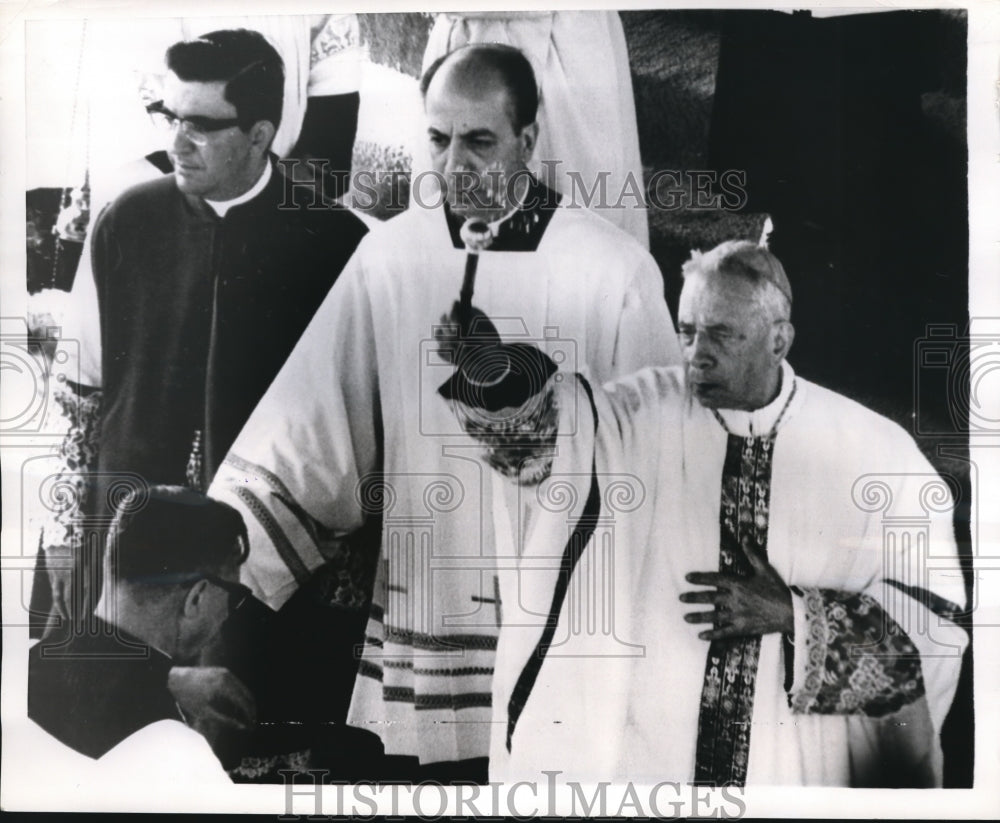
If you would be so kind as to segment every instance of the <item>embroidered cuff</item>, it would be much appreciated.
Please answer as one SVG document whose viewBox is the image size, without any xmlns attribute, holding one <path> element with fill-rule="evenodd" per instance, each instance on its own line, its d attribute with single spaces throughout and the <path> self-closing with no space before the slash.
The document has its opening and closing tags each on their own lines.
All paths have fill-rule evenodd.
<svg viewBox="0 0 1000 823">
<path fill-rule="evenodd" d="M 825 589 L 804 588 L 801 598 L 793 598 L 793 607 L 796 611 L 795 674 L 789 696 L 789 705 L 795 713 L 865 715 L 873 717 L 884 716 L 920 698 L 925 692 L 918 651 L 896 622 L 869 595 Z"/>
</svg>

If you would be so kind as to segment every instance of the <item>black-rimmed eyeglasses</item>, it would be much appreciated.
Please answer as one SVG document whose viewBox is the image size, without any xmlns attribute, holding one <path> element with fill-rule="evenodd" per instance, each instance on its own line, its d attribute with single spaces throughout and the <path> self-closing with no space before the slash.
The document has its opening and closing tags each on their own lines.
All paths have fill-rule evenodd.
<svg viewBox="0 0 1000 823">
<path fill-rule="evenodd" d="M 162 101 L 157 101 L 145 107 L 155 127 L 166 134 L 173 135 L 175 129 L 179 129 L 186 139 L 197 146 L 204 146 L 208 141 L 212 133 L 238 126 L 240 122 L 239 118 L 212 118 L 204 116 L 181 117 L 164 106 Z"/>
</svg>

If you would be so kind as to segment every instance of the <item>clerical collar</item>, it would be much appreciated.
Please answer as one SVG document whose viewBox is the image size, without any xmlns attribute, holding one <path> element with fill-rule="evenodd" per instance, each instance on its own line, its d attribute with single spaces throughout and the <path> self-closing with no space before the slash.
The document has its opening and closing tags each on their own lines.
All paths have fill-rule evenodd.
<svg viewBox="0 0 1000 823">
<path fill-rule="evenodd" d="M 213 201 L 205 198 L 205 203 L 216 213 L 218 217 L 223 218 L 232 207 L 248 202 L 261 193 L 270 181 L 272 173 L 271 163 L 269 159 L 260 177 L 254 185 L 249 190 L 233 199 L 222 201 Z"/>
<path fill-rule="evenodd" d="M 523 205 L 491 224 L 494 229 L 494 238 L 487 251 L 519 252 L 524 251 L 536 251 L 547 227 L 558 207 L 560 195 L 540 182 L 532 176 L 522 201 Z M 465 219 L 453 213 L 447 203 L 444 212 L 454 248 L 466 249 L 460 233 Z"/>
<path fill-rule="evenodd" d="M 729 409 L 712 410 L 717 418 L 727 432 L 741 437 L 759 437 L 771 434 L 783 420 L 796 389 L 796 382 L 794 370 L 787 361 L 783 360 L 781 364 L 781 388 L 776 398 L 766 406 L 752 411 Z"/>
</svg>

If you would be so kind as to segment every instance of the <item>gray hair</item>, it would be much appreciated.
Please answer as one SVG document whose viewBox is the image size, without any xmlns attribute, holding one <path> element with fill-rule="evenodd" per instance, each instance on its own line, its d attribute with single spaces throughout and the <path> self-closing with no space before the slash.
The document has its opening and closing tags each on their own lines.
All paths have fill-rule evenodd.
<svg viewBox="0 0 1000 823">
<path fill-rule="evenodd" d="M 767 249 L 749 240 L 730 240 L 722 243 L 707 252 L 693 251 L 689 260 L 682 265 L 682 276 L 686 279 L 692 275 L 718 274 L 725 277 L 741 277 L 755 285 L 759 295 L 759 303 L 772 320 L 789 320 L 791 315 L 792 301 L 791 287 L 781 262 Z"/>
</svg>

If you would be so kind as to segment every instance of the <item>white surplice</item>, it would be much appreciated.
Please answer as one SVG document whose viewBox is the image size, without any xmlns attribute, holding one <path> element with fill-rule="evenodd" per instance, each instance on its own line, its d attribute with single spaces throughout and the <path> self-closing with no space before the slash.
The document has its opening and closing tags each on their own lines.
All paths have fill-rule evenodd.
<svg viewBox="0 0 1000 823">
<path fill-rule="evenodd" d="M 252 547 L 243 578 L 258 596 L 277 609 L 324 559 L 313 523 L 337 536 L 354 532 L 370 515 L 385 512 L 372 615 L 348 721 L 380 734 L 388 753 L 414 755 L 427 762 L 487 756 L 491 714 L 489 706 L 497 627 L 491 473 L 478 461 L 479 447 L 463 431 L 452 410 L 436 391 L 454 370 L 438 356 L 432 332 L 459 295 L 467 253 L 454 247 L 442 209 L 411 209 L 366 236 L 237 441 L 209 493 L 239 508 L 247 522 Z M 679 352 L 656 263 L 632 238 L 586 210 L 558 207 L 534 252 L 486 251 L 480 255 L 473 304 L 491 316 L 506 341 L 538 342 L 568 373 L 583 367 L 607 380 L 645 365 L 679 363 Z M 373 488 L 361 483 L 381 477 Z"/>
</svg>

